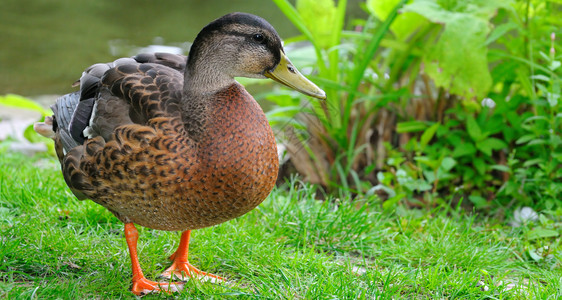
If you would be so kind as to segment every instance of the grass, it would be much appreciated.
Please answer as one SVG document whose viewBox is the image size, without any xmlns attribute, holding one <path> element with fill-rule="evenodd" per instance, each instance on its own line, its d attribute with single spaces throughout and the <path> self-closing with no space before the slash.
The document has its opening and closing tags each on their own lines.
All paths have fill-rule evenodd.
<svg viewBox="0 0 562 300">
<path fill-rule="evenodd" d="M 559 258 L 550 263 L 533 261 L 525 254 L 527 245 L 523 231 L 481 217 L 469 216 L 450 209 L 446 212 L 407 211 L 400 213 L 381 213 L 378 203 L 337 200 L 323 201 L 314 200 L 314 189 L 294 182 L 286 187 L 276 189 L 264 203 L 245 216 L 214 227 L 194 231 L 190 248 L 190 262 L 202 269 L 221 275 L 232 281 L 228 286 L 190 281 L 177 299 L 239 297 L 243 298 L 368 299 L 406 298 L 425 299 L 445 298 L 536 299 L 555 299 L 562 296 L 562 275 Z M 90 298 L 135 298 L 130 291 L 130 262 L 121 223 L 102 207 L 90 201 L 77 201 L 65 186 L 55 161 L 50 158 L 29 158 L 4 152 L 0 156 L 0 299 L 45 298 L 79 299 Z M 151 230 L 139 227 L 139 248 L 141 264 L 148 278 L 153 279 L 170 264 L 167 258 L 178 245 L 180 233 Z M 148 295 L 146 299 L 167 297 L 163 295 Z"/>
</svg>

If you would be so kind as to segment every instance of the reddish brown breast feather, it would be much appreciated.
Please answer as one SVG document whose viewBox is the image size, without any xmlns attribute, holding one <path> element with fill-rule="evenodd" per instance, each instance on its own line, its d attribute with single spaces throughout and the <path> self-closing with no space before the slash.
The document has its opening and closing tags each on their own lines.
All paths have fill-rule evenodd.
<svg viewBox="0 0 562 300">
<path fill-rule="evenodd" d="M 82 146 L 76 147 L 64 156 L 63 167 L 65 179 L 74 192 L 85 196 L 106 207 L 125 223 L 133 222 L 146 227 L 163 230 L 184 230 L 201 228 L 217 224 L 245 214 L 261 203 L 271 191 L 275 183 L 278 170 L 277 150 L 274 135 L 262 110 L 253 98 L 242 86 L 235 84 L 215 96 L 209 107 L 208 114 L 201 136 L 194 139 L 188 135 L 181 117 L 176 115 L 151 118 L 146 125 L 123 125 L 115 130 L 113 139 L 107 143 L 100 137 L 90 139 Z"/>
</svg>

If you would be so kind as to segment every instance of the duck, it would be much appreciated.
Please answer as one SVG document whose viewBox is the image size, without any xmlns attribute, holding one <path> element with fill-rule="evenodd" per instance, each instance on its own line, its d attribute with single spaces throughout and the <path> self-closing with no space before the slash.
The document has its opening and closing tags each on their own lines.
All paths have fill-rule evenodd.
<svg viewBox="0 0 562 300">
<path fill-rule="evenodd" d="M 193 278 L 223 283 L 226 278 L 200 270 L 188 262 L 190 231 L 219 224 L 244 215 L 259 205 L 271 192 L 276 182 L 279 165 L 275 136 L 262 109 L 256 101 L 234 77 L 271 79 L 311 97 L 325 99 L 325 92 L 301 74 L 285 54 L 281 39 L 272 25 L 262 18 L 248 13 L 230 13 L 211 22 L 198 33 L 187 56 L 163 53 L 149 53 L 93 65 L 87 68 L 75 85 L 79 85 L 79 90 L 59 97 L 52 106 L 53 114 L 33 126 L 39 134 L 53 139 L 64 180 L 74 195 L 81 200 L 88 199 L 106 208 L 122 222 L 132 265 L 132 291 L 136 296 L 154 292 L 173 292 L 181 290 L 186 280 Z M 178 248 L 170 257 L 172 264 L 161 275 L 169 280 L 162 282 L 149 280 L 144 276 L 138 259 L 137 244 L 139 236 L 135 224 L 157 230 L 182 232 Z"/>
</svg>

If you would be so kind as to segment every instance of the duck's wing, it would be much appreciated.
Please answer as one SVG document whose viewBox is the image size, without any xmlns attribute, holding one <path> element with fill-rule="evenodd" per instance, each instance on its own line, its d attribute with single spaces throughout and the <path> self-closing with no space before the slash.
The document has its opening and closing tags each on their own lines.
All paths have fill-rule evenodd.
<svg viewBox="0 0 562 300">
<path fill-rule="evenodd" d="M 148 136 L 154 136 L 156 132 L 150 125 L 153 119 L 174 119 L 180 115 L 179 103 L 181 99 L 183 84 L 182 58 L 178 56 L 158 55 L 145 55 L 140 57 L 120 59 L 108 64 L 96 64 L 85 70 L 80 79 L 80 91 L 60 97 L 52 107 L 54 114 L 51 120 L 56 151 L 61 163 L 65 180 L 76 196 L 81 199 L 87 198 L 96 189 L 92 180 L 97 171 L 94 169 L 100 166 L 96 162 L 97 158 L 118 152 L 124 154 L 132 147 L 141 147 Z"/>
<path fill-rule="evenodd" d="M 79 81 L 81 91 L 66 95 L 57 100 L 56 104 L 52 106 L 56 123 L 62 137 L 63 148 L 67 151 L 85 142 L 86 139 L 101 136 L 107 141 L 111 140 L 114 130 L 121 125 L 132 124 L 146 125 L 149 120 L 155 117 L 176 113 L 183 85 L 183 75 L 186 60 L 185 56 L 162 53 L 136 55 L 132 58 L 122 58 L 111 63 L 97 64 L 91 66 L 84 71 Z"/>
<path fill-rule="evenodd" d="M 102 136 L 106 141 L 110 140 L 114 130 L 119 126 L 129 124 L 147 125 L 150 120 L 154 118 L 180 114 L 179 107 L 183 86 L 183 74 L 176 70 L 162 64 L 150 63 L 136 63 L 117 66 L 106 71 L 101 79 L 101 85 L 93 108 L 89 127 L 85 131 L 88 137 Z"/>
<path fill-rule="evenodd" d="M 187 61 L 187 57 L 183 55 L 174 54 L 166 53 L 144 53 L 133 57 L 137 62 L 142 63 L 152 63 L 161 64 L 169 67 L 178 71 L 183 75 L 185 70 Z"/>
</svg>

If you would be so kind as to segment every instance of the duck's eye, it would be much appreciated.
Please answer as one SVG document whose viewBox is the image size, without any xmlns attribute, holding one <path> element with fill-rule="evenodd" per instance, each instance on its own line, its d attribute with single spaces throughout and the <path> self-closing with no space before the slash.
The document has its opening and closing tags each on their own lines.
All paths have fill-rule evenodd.
<svg viewBox="0 0 562 300">
<path fill-rule="evenodd" d="M 265 39 L 264 35 L 260 34 L 254 34 L 252 37 L 254 41 L 259 42 L 257 43 L 262 43 L 266 40 Z"/>
</svg>

